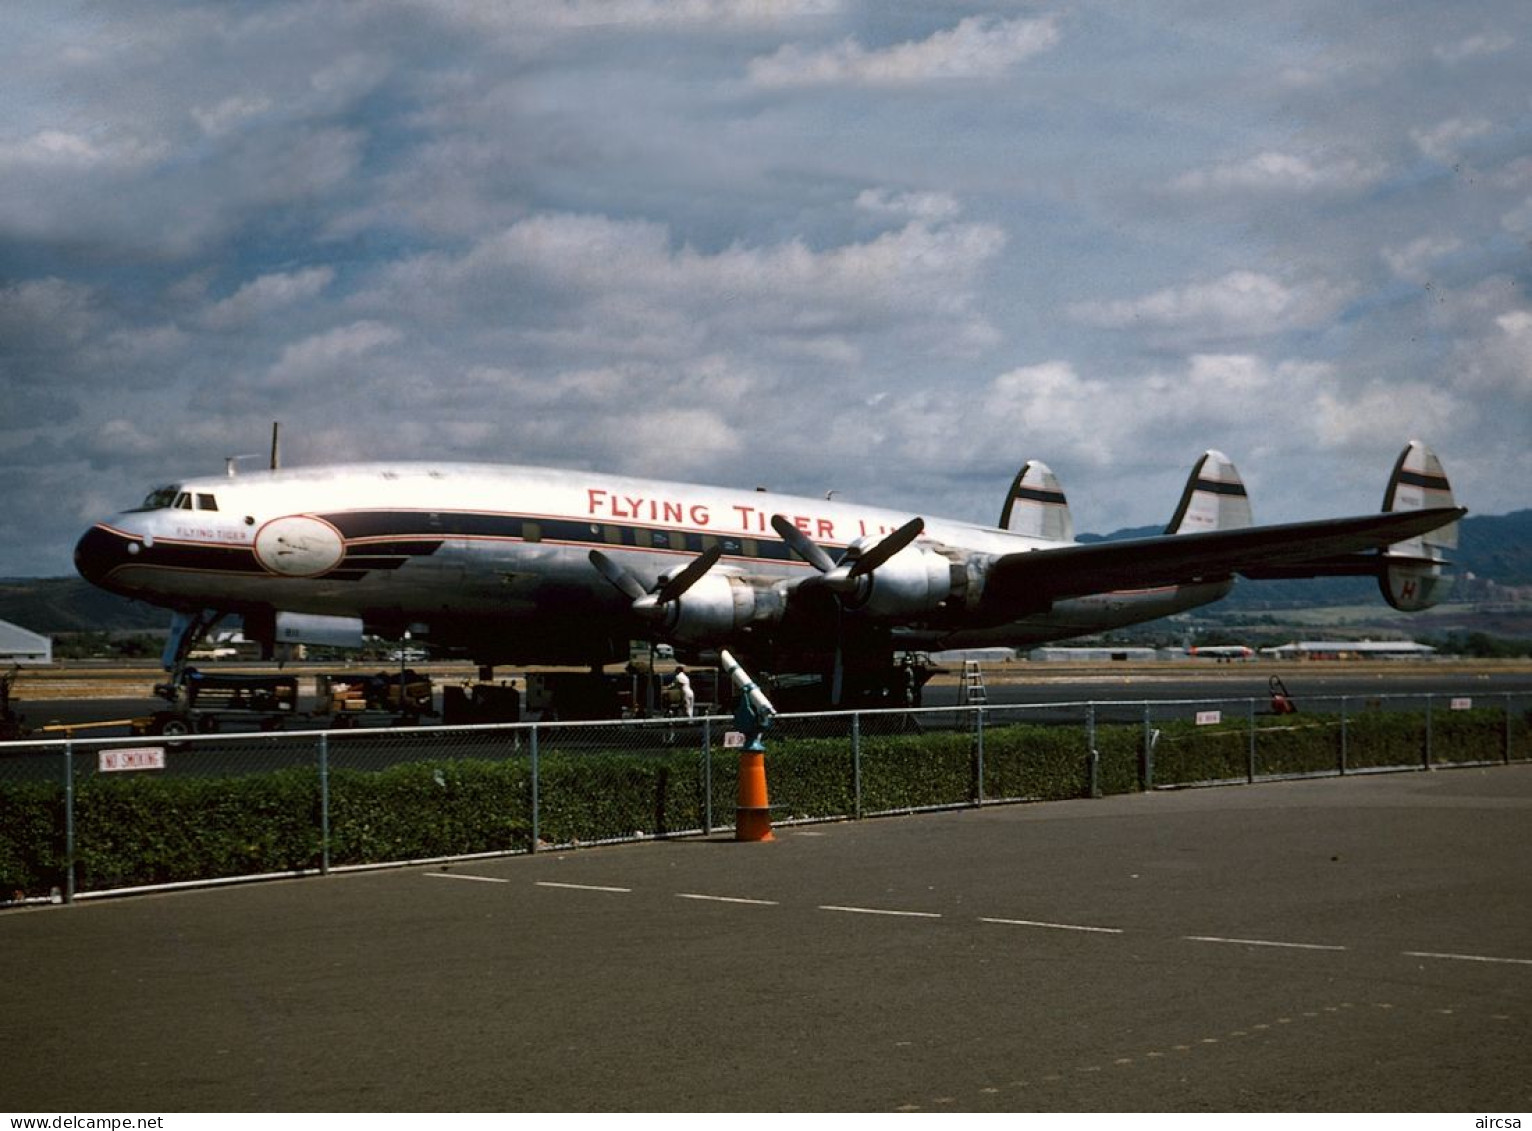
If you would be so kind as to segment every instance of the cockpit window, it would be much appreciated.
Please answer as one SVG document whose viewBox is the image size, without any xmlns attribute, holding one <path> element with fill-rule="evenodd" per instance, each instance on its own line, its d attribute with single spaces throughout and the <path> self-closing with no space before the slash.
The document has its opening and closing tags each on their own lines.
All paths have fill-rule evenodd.
<svg viewBox="0 0 1532 1131">
<path fill-rule="evenodd" d="M 137 510 L 142 511 L 150 511 L 164 509 L 172 507 L 181 493 L 181 489 L 177 484 L 156 488 L 151 491 Z"/>
<path fill-rule="evenodd" d="M 180 492 L 175 499 L 173 505 L 176 509 L 188 510 L 192 509 L 192 498 L 190 494 L 186 492 Z"/>
</svg>

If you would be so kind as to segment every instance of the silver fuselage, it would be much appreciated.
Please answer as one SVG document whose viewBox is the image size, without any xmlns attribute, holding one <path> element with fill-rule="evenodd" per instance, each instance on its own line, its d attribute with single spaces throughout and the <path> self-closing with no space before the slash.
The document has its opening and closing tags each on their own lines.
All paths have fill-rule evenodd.
<svg viewBox="0 0 1532 1131">
<path fill-rule="evenodd" d="M 372 464 L 305 468 L 182 481 L 87 531 L 76 550 L 76 566 L 84 577 L 111 591 L 177 610 L 280 611 L 362 619 L 370 626 L 414 627 L 436 644 L 462 648 L 491 662 L 565 662 L 598 657 L 629 635 L 644 635 L 629 622 L 628 600 L 591 566 L 589 551 L 599 549 L 647 585 L 719 542 L 724 552 L 716 570 L 791 585 L 814 572 L 771 530 L 771 515 L 784 515 L 833 556 L 861 540 L 875 541 L 912 517 L 903 512 L 834 501 L 584 472 L 515 466 L 448 464 Z M 1214 601 L 1229 591 L 1229 581 L 1105 593 L 1058 602 L 1045 612 L 996 624 L 955 610 L 890 626 L 899 647 L 928 650 L 989 645 L 1025 646 L 1152 619 Z M 960 562 L 1068 546 L 969 523 L 927 518 L 921 544 Z"/>
</svg>

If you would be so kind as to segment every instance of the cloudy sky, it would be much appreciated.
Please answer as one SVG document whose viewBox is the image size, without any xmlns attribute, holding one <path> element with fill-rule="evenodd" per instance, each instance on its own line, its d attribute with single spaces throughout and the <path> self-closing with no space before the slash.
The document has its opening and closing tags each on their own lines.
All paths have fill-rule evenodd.
<svg viewBox="0 0 1532 1131">
<path fill-rule="evenodd" d="M 1436 447 L 1466 504 L 1482 515 L 1532 506 L 1532 11 L 1525 0 L 1425 4 L 1278 0 L 1260 5 L 835 0 L 296 0 L 115 3 L 8 0 L 0 20 L 0 576 L 66 575 L 83 527 L 181 474 L 221 473 L 227 456 L 262 452 L 280 419 L 287 464 L 399 457 L 551 464 L 858 499 L 922 513 L 994 522 L 1011 475 L 1025 458 L 1045 459 L 1061 478 L 1082 531 L 1164 522 L 1194 458 L 1210 446 L 1232 455 L 1250 486 L 1258 520 L 1284 521 L 1376 510 L 1392 458 L 1416 435 Z"/>
</svg>

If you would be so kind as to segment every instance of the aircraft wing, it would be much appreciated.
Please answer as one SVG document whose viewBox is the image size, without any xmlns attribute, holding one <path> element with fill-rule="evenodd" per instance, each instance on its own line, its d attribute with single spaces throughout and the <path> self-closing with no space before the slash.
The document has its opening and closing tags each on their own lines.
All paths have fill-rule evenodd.
<svg viewBox="0 0 1532 1131">
<path fill-rule="evenodd" d="M 1349 555 L 1378 550 L 1436 529 L 1467 514 L 1465 508 L 1441 507 L 1353 517 L 1070 546 L 1005 555 L 994 562 L 987 571 L 981 608 L 995 615 L 1019 615 L 1046 610 L 1054 601 L 1113 591 L 1226 579 L 1237 573 L 1264 576 L 1297 568 L 1325 572 L 1324 566 Z"/>
</svg>

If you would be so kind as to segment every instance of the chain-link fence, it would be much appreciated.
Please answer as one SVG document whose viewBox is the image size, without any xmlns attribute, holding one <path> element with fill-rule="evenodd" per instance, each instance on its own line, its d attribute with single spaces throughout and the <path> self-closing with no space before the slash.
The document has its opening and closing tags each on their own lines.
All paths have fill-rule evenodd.
<svg viewBox="0 0 1532 1131">
<path fill-rule="evenodd" d="M 203 883 L 723 831 L 734 828 L 739 759 L 726 742 L 729 718 L 254 733 L 146 740 L 97 738 L 0 744 L 0 902 L 62 899 L 156 886 Z M 1144 789 L 1415 768 L 1426 769 L 1532 760 L 1532 692 L 1463 697 L 1421 693 L 1305 698 L 1301 712 L 1279 713 L 1272 700 L 1240 698 L 1163 701 L 1102 701 L 781 715 L 765 733 L 772 818 L 779 822 L 825 820 L 1019 801 L 1098 796 Z"/>
</svg>

